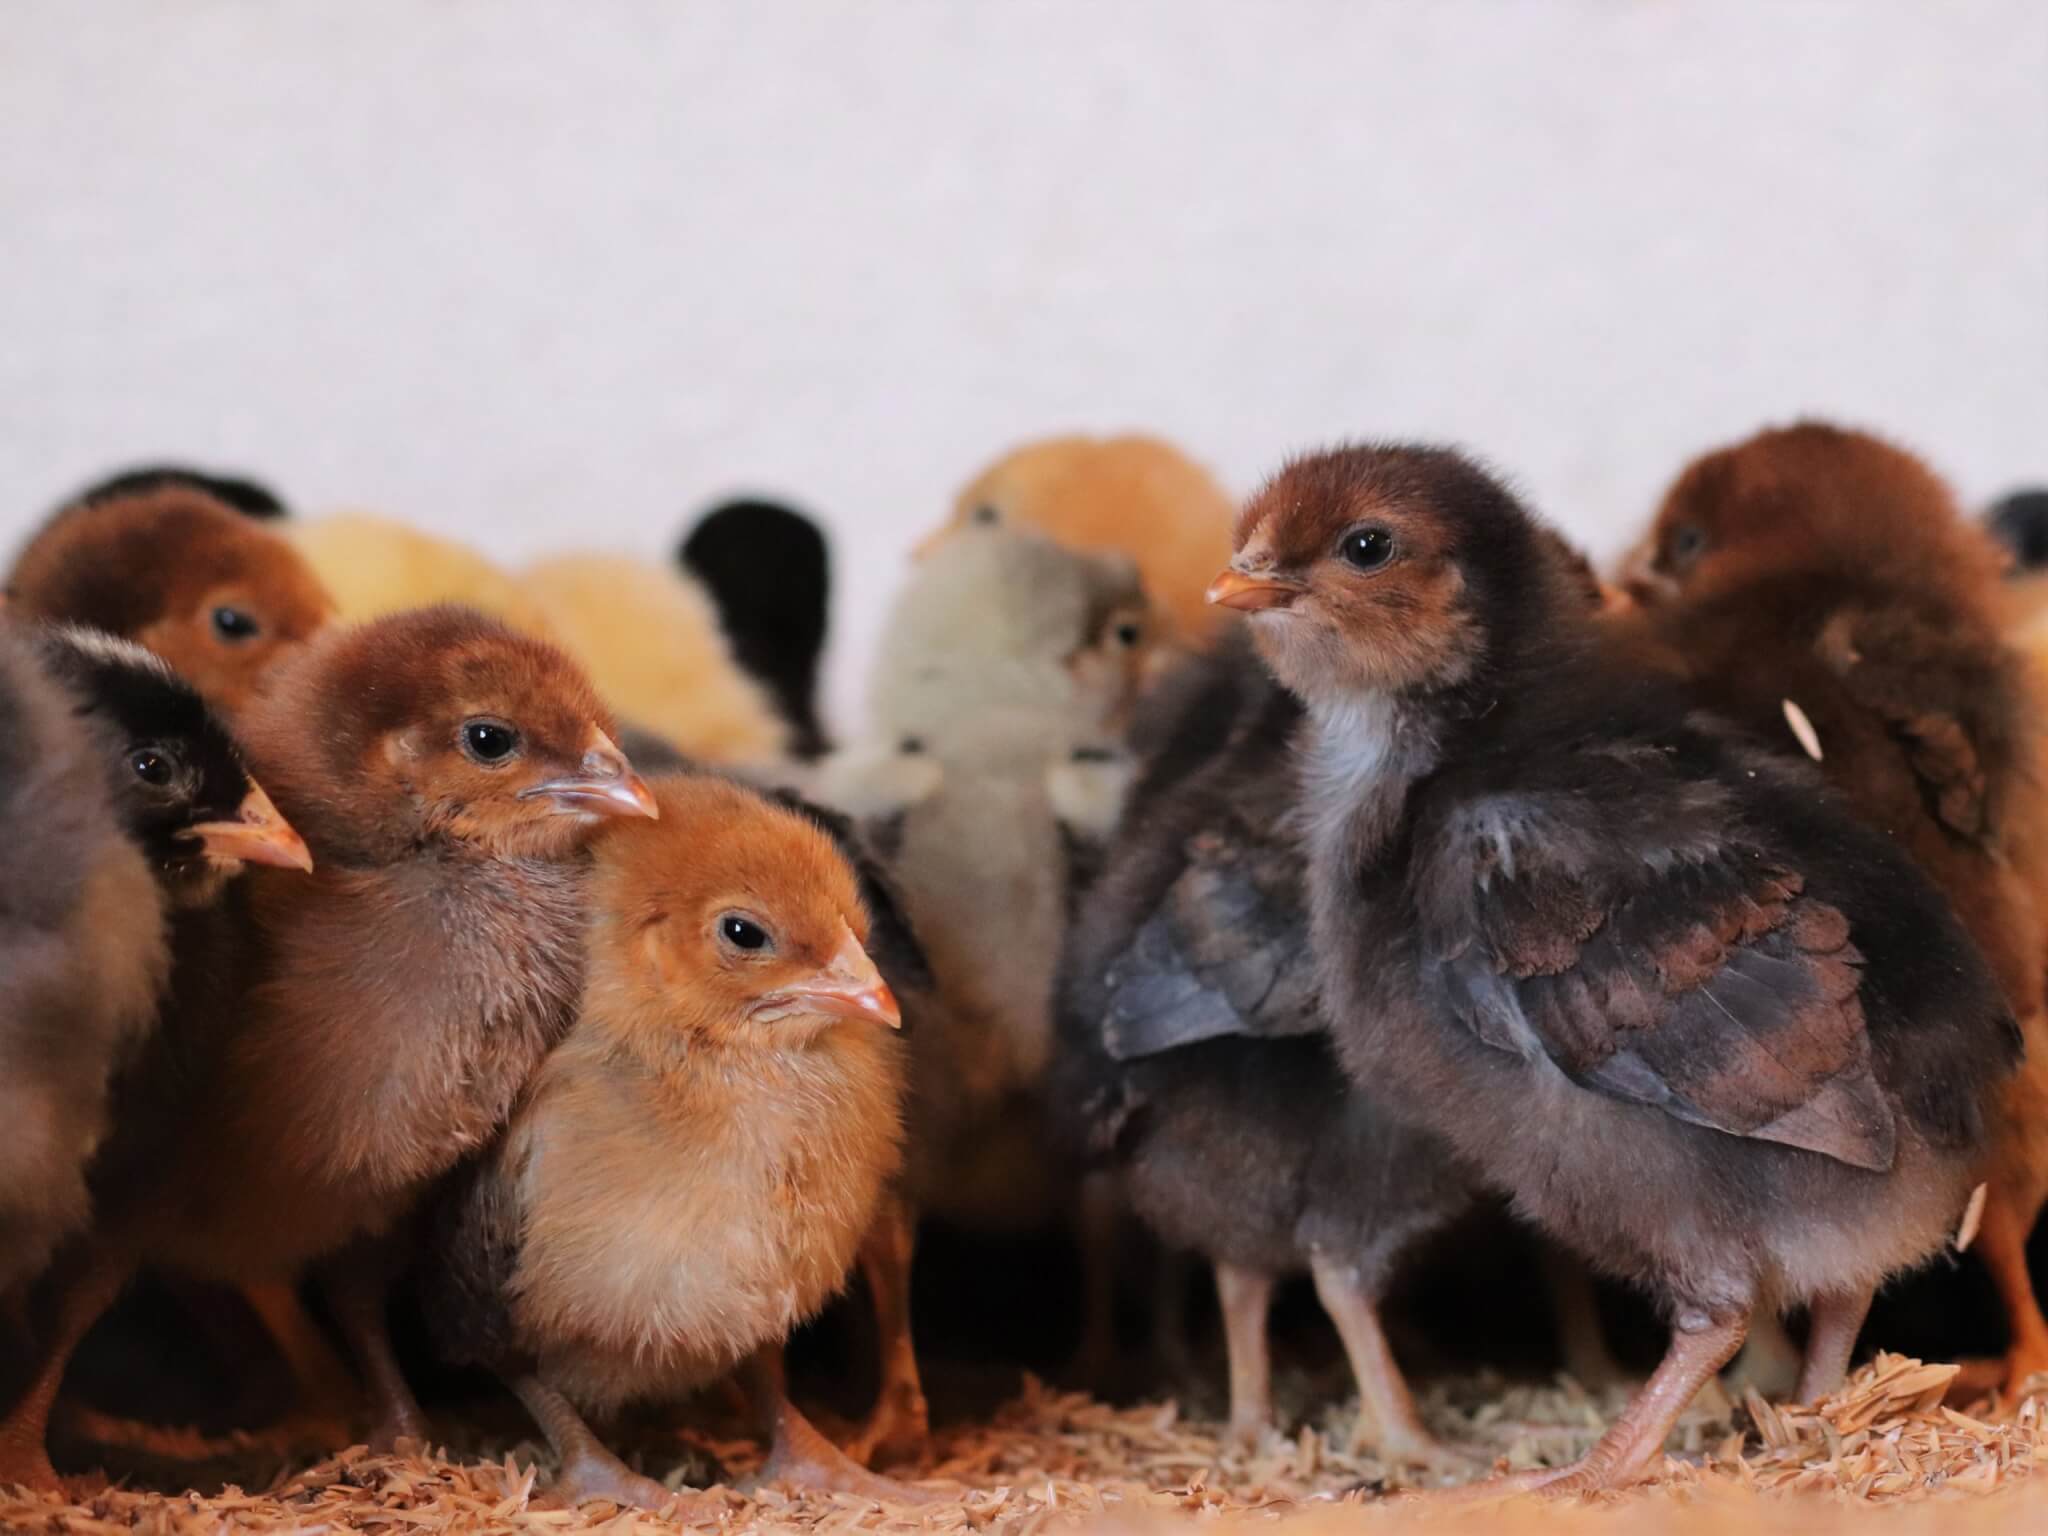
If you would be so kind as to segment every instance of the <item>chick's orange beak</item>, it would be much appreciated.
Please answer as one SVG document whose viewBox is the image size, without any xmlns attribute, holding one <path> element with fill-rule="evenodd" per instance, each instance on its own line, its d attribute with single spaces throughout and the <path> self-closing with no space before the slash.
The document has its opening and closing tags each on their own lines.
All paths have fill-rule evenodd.
<svg viewBox="0 0 2048 1536">
<path fill-rule="evenodd" d="M 555 812 L 607 816 L 659 819 L 659 808 L 652 793 L 624 755 L 603 732 L 595 733 L 594 744 L 584 754 L 577 773 L 537 784 L 520 792 L 520 800 L 546 799 Z"/>
<path fill-rule="evenodd" d="M 1245 611 L 1267 611 L 1287 608 L 1306 590 L 1301 582 L 1269 575 L 1252 575 L 1233 567 L 1225 568 L 1212 582 L 1206 592 L 1207 603 Z"/>
<path fill-rule="evenodd" d="M 233 820 L 197 823 L 187 829 L 187 835 L 198 839 L 209 861 L 219 864 L 237 861 L 312 872 L 314 865 L 310 851 L 298 833 L 288 824 L 260 786 L 252 783 Z"/>
<path fill-rule="evenodd" d="M 898 1001 L 864 950 L 849 936 L 831 962 L 823 969 L 779 992 L 777 1000 L 817 1015 L 877 1023 L 893 1029 L 902 1027 Z"/>
</svg>

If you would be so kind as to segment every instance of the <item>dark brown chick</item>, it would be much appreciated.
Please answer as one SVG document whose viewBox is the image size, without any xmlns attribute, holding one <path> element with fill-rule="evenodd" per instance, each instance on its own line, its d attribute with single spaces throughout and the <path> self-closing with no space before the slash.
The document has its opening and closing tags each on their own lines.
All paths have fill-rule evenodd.
<svg viewBox="0 0 2048 1536">
<path fill-rule="evenodd" d="M 1467 1207 L 1471 1189 L 1442 1140 L 1403 1124 L 1382 1101 L 1348 1083 L 1322 1030 L 1289 752 L 1303 712 L 1260 666 L 1241 627 L 1224 633 L 1214 654 L 1185 661 L 1142 706 L 1133 736 L 1149 744 L 1124 817 L 1104 854 L 1105 873 L 1081 900 L 1069 930 L 1055 1002 L 1059 1044 L 1049 1096 L 1062 1129 L 1100 1164 L 1114 1168 L 1131 1207 L 1172 1248 L 1204 1255 L 1214 1270 L 1230 1360 L 1232 1435 L 1249 1444 L 1271 1426 L 1267 1320 L 1277 1280 L 1308 1272 L 1345 1345 L 1361 1398 L 1356 1440 L 1390 1462 L 1438 1462 L 1448 1457 L 1421 1423 L 1379 1321 L 1378 1307 L 1405 1251 Z"/>
<path fill-rule="evenodd" d="M 903 1072 L 897 1002 L 865 950 L 869 924 L 853 868 L 812 820 L 720 778 L 692 776 L 656 780 L 657 825 L 619 829 L 598 845 L 583 1005 L 568 1036 L 547 1060 L 501 1145 L 442 1207 L 436 1222 L 439 1278 L 429 1280 L 430 1320 L 451 1357 L 497 1369 L 520 1396 L 563 1459 L 555 1490 L 565 1499 L 665 1505 L 668 1490 L 625 1469 L 580 1417 L 642 1399 L 676 1400 L 768 1352 L 840 1289 L 901 1156 Z M 837 1455 L 787 1402 L 765 1361 L 775 1418 L 769 1475 L 875 1487 L 871 1477 Z"/>
<path fill-rule="evenodd" d="M 25 616 L 83 624 L 138 642 L 158 654 L 232 718 L 246 708 L 267 668 L 313 635 L 333 615 L 333 604 L 310 568 L 283 537 L 190 483 L 145 480 L 139 490 L 89 498 L 57 512 L 20 552 L 5 584 L 11 603 Z"/>
<path fill-rule="evenodd" d="M 495 1136 L 540 1060 L 568 1027 L 579 990 L 587 843 L 605 818 L 654 816 L 653 799 L 607 736 L 610 723 L 583 674 L 559 652 L 464 610 L 435 608 L 326 633 L 287 661 L 243 721 L 248 760 L 311 848 L 318 870 L 309 878 L 259 871 L 239 884 L 219 920 L 186 937 L 164 1027 L 172 1052 L 150 1102 L 109 1146 L 95 1192 L 102 1217 L 91 1256 L 70 1281 L 34 1387 L 0 1430 L 11 1459 L 40 1456 L 42 1426 L 68 1351 L 138 1263 L 230 1283 L 287 1277 L 353 1243 L 391 1233 L 434 1181 Z M 386 1438 L 416 1431 L 416 1415 L 382 1333 L 382 1290 L 366 1267 L 333 1294 L 335 1310 L 386 1410 Z"/>
<path fill-rule="evenodd" d="M 2026 663 L 2001 633 L 2003 552 L 1983 526 L 1965 517 L 1947 487 L 1915 456 L 1866 434 L 1813 423 L 1765 432 L 1694 461 L 1673 484 L 1626 575 L 1644 625 L 1662 650 L 1679 659 L 1697 695 L 1717 711 L 1789 751 L 1800 750 L 1791 710 L 1850 809 L 1899 841 L 1943 891 L 1991 964 L 2028 1041 L 2028 1064 L 2008 1085 L 2003 1135 L 1983 1173 L 1990 1190 L 1977 1247 L 2000 1287 L 2012 1328 L 2005 1380 L 2012 1388 L 2048 1366 L 2048 1329 L 2029 1279 L 2025 1243 L 2048 1193 L 2048 974 L 2048 796 L 2038 750 L 2041 727 Z"/>
<path fill-rule="evenodd" d="M 1260 655 L 1310 715 L 1301 762 L 1313 943 L 1327 1019 L 1348 1072 L 1445 1140 L 1543 1230 L 1654 1297 L 1673 1327 L 1665 1362 L 1584 1461 L 1524 1480 L 1562 1493 L 1623 1485 L 1644 1475 L 1688 1400 L 1739 1348 L 1756 1311 L 1808 1305 L 1814 1317 L 1801 1393 L 1810 1397 L 1838 1383 L 1875 1285 L 1942 1248 L 1959 1225 L 2021 1042 L 1993 975 L 1939 892 L 1893 842 L 1863 825 L 1814 773 L 1719 724 L 1598 626 L 1529 515 L 1500 484 L 1452 451 L 1398 446 L 1343 449 L 1295 461 L 1248 504 L 1213 599 L 1250 612 Z"/>
</svg>

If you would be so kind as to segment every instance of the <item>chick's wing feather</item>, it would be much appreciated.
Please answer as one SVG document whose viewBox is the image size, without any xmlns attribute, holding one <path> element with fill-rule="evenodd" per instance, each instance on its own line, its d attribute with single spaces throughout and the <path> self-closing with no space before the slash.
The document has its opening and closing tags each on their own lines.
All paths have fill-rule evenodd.
<svg viewBox="0 0 2048 1536">
<path fill-rule="evenodd" d="M 1857 703 L 1880 719 L 1904 751 L 1926 808 L 1950 833 L 1971 842 L 1991 843 L 2000 832 L 2002 787 L 2027 768 L 2023 738 L 2032 722 L 2015 717 L 2012 701 L 2027 694 L 2017 658 L 1999 645 L 1947 633 L 1912 613 L 1893 610 L 1846 609 L 1835 615 L 1819 636 L 1817 649 Z"/>
<path fill-rule="evenodd" d="M 1745 832 L 1728 799 L 1709 786 L 1679 783 L 1660 753 L 1588 753 L 1565 780 L 1440 802 L 1417 833 L 1425 972 L 1443 989 L 1438 1002 L 1488 1046 L 1533 1060 L 1547 1058 L 1579 1086 L 1736 1136 L 1800 1147 L 1860 1168 L 1889 1169 L 1897 1139 L 1892 1110 L 1877 1085 L 1859 992 L 1862 962 L 1840 911 L 1806 894 L 1804 877 Z"/>
<path fill-rule="evenodd" d="M 1241 817 L 1191 836 L 1184 846 L 1185 864 L 1109 972 L 1102 1026 L 1105 1047 L 1115 1060 L 1136 1059 L 1224 1035 L 1281 1036 L 1308 1033 L 1318 1028 L 1312 960 L 1303 939 L 1307 922 L 1299 893 L 1300 857 L 1265 829 Z"/>
</svg>

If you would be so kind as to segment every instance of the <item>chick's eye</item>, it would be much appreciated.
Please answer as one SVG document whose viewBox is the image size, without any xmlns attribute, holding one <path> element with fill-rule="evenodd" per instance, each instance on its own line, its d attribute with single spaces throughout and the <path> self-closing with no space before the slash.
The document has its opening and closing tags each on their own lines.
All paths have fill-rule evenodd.
<svg viewBox="0 0 2048 1536">
<path fill-rule="evenodd" d="M 173 778 L 173 766 L 168 756 L 155 748 L 133 750 L 129 758 L 129 765 L 138 779 L 153 786 L 166 786 Z"/>
<path fill-rule="evenodd" d="M 231 643 L 242 643 L 258 635 L 260 627 L 254 617 L 240 608 L 225 605 L 214 608 L 210 617 L 215 633 L 222 639 Z"/>
<path fill-rule="evenodd" d="M 718 925 L 721 938 L 733 947 L 746 952 L 758 952 L 768 947 L 770 940 L 768 932 L 758 923 L 739 915 L 730 913 L 721 917 Z"/>
<path fill-rule="evenodd" d="M 1378 527 L 1352 529 L 1345 534 L 1340 542 L 1338 553 L 1344 561 L 1359 570 L 1373 570 L 1385 565 L 1392 557 L 1394 546 L 1393 536 L 1387 529 Z"/>
<path fill-rule="evenodd" d="M 498 764 L 511 757 L 519 745 L 518 733 L 510 726 L 497 721 L 479 719 L 465 722 L 460 733 L 463 751 L 475 761 L 484 764 Z"/>
<path fill-rule="evenodd" d="M 1114 636 L 1120 644 L 1127 648 L 1136 647 L 1141 637 L 1140 627 L 1136 623 L 1127 622 L 1117 625 Z"/>
<path fill-rule="evenodd" d="M 999 509 L 993 505 L 984 503 L 976 506 L 971 515 L 971 520 L 978 525 L 991 526 L 1001 521 Z"/>
<path fill-rule="evenodd" d="M 1668 554 L 1671 565 L 1681 568 L 1693 562 L 1703 552 L 1707 542 L 1705 531 L 1699 525 L 1680 525 L 1671 535 L 1668 546 Z"/>
</svg>

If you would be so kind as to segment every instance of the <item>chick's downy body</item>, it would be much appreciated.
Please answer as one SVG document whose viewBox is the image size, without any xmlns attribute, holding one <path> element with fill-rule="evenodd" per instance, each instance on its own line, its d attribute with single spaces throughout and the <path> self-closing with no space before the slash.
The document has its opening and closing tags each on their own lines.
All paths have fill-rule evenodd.
<svg viewBox="0 0 2048 1536">
<path fill-rule="evenodd" d="M 816 1312 L 842 1285 L 901 1156 L 903 1071 L 894 998 L 863 949 L 868 929 L 855 872 L 813 820 L 714 777 L 656 780 L 660 823 L 604 840 L 593 879 L 588 977 L 574 1027 L 544 1065 L 502 1144 L 441 1207 L 434 1225 L 445 1271 L 431 1291 L 430 1315 L 445 1351 L 598 1411 L 638 1398 L 675 1398 L 723 1376 Z M 578 1465 L 574 1447 L 558 1439 L 571 1478 L 621 1470 L 604 1458 Z"/>
<path fill-rule="evenodd" d="M 20 626 L 0 622 L 0 848 L 6 871 L 0 882 L 0 1116 L 9 1130 L 0 1141 L 0 1296 L 38 1274 L 59 1242 L 84 1226 L 90 1212 L 86 1170 L 107 1129 L 107 1089 L 114 1071 L 151 1023 L 170 962 L 164 913 L 144 856 L 117 821 L 101 747 L 70 694 L 47 674 Z"/>
<path fill-rule="evenodd" d="M 1657 1297 L 1674 1330 L 1666 1362 L 1600 1445 L 1556 1486 L 1597 1488 L 1641 1476 L 1686 1400 L 1737 1350 L 1755 1311 L 1808 1303 L 1815 1313 L 1802 1389 L 1810 1397 L 1838 1381 L 1874 1285 L 1941 1248 L 1957 1226 L 2020 1042 L 1993 976 L 1939 893 L 1892 842 L 1862 826 L 1814 775 L 1692 712 L 1685 697 L 1600 636 L 1529 516 L 1486 474 L 1448 451 L 1394 447 L 1341 450 L 1291 464 L 1247 507 L 1215 599 L 1252 611 L 1259 650 L 1314 722 L 1300 765 L 1310 834 L 1312 930 L 1332 1033 L 1354 1078 L 1384 1087 L 1547 1232 Z"/>
<path fill-rule="evenodd" d="M 1067 1132 L 1119 1172 L 1122 1194 L 1166 1244 L 1203 1255 L 1215 1266 L 1231 1361 L 1233 1430 L 1248 1438 L 1265 1428 L 1271 1412 L 1264 1331 L 1275 1281 L 1309 1271 L 1347 1346 L 1361 1393 L 1360 1436 L 1388 1458 L 1436 1456 L 1379 1329 L 1377 1305 L 1404 1250 L 1467 1206 L 1470 1190 L 1444 1142 L 1399 1120 L 1384 1103 L 1348 1083 L 1322 1027 L 1289 762 L 1301 707 L 1265 673 L 1240 630 L 1172 676 L 1143 708 L 1133 735 L 1147 744 L 1123 821 L 1104 853 L 1104 873 L 1080 901 L 1070 930 L 1059 993 L 1060 1056 L 1051 1093 Z"/>
<path fill-rule="evenodd" d="M 1863 821 L 1895 838 L 1942 890 L 1991 965 L 2028 1041 L 2027 1064 L 2007 1087 L 2001 1139 L 1985 1172 L 1990 1194 L 1979 1248 L 2005 1293 L 2014 1332 L 2010 1384 L 2048 1366 L 2048 1329 L 2028 1280 L 2024 1244 L 2048 1192 L 2048 806 L 2034 681 L 2002 633 L 2001 551 L 1982 527 L 1964 518 L 1947 488 L 1914 456 L 1865 434 L 1807 423 L 1764 433 L 1695 461 L 1671 488 L 1629 573 L 1642 625 L 1684 668 L 1695 693 L 1719 713 L 1792 751 L 1785 705 L 1796 706 L 1820 753 L 1820 769 Z"/>
</svg>

